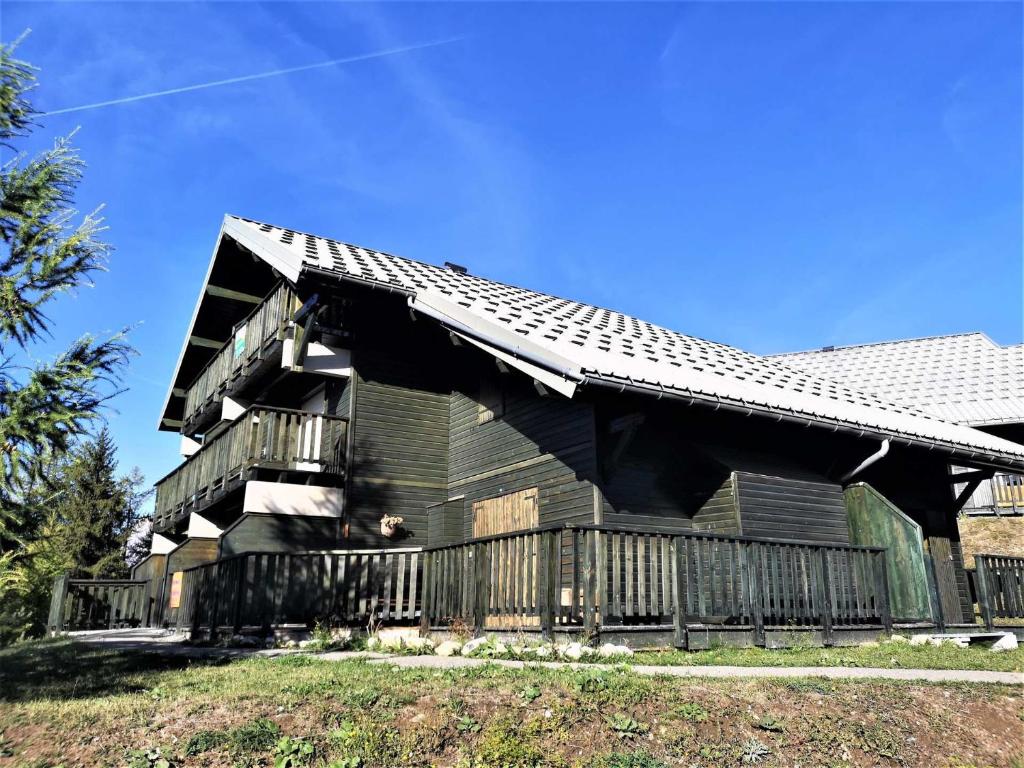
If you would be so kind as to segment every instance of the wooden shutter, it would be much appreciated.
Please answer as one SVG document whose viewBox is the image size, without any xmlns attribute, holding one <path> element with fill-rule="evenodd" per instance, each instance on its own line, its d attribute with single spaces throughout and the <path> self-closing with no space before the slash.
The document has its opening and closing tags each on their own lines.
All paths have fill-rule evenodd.
<svg viewBox="0 0 1024 768">
<path fill-rule="evenodd" d="M 538 489 L 535 487 L 494 498 L 473 502 L 473 537 L 479 537 L 497 535 L 536 527 L 538 523 Z"/>
</svg>

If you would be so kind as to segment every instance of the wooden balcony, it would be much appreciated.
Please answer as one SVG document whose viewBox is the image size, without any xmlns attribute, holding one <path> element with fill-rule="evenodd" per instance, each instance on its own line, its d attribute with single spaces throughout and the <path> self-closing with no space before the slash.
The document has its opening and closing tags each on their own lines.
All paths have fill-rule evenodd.
<svg viewBox="0 0 1024 768">
<path fill-rule="evenodd" d="M 274 346 L 283 340 L 292 317 L 301 304 L 293 289 L 286 283 L 281 283 L 242 321 L 236 326 L 229 340 L 219 349 L 186 390 L 183 420 L 183 432 L 187 434 L 203 431 L 202 427 L 210 422 L 214 413 L 219 417 L 220 403 L 225 395 L 233 392 L 244 380 L 255 372 L 260 363 L 272 355 Z"/>
<path fill-rule="evenodd" d="M 1015 515 L 1024 510 L 1024 476 L 1020 475 L 997 474 L 991 479 L 994 504 L 999 509 L 1011 509 Z"/>
<path fill-rule="evenodd" d="M 245 482 L 252 470 L 261 468 L 344 475 L 347 419 L 288 409 L 251 406 L 223 431 L 209 438 L 202 448 L 157 483 L 154 519 L 154 530 L 164 530 L 193 511 L 199 511 L 209 506 L 229 491 Z"/>
</svg>

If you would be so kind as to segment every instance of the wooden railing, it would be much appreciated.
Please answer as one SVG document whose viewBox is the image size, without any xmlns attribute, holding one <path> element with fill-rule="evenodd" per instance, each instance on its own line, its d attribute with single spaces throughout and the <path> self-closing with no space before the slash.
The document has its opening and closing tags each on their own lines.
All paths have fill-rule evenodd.
<svg viewBox="0 0 1024 768">
<path fill-rule="evenodd" d="M 66 573 L 55 578 L 47 627 L 50 633 L 143 626 L 148 623 L 150 612 L 148 581 L 120 580 L 96 580 L 70 579 Z"/>
<path fill-rule="evenodd" d="M 235 377 L 246 371 L 251 363 L 261 357 L 268 343 L 284 339 L 286 329 L 300 303 L 293 289 L 286 283 L 281 283 L 240 323 L 236 325 L 231 337 L 215 354 L 186 389 L 183 420 L 186 424 L 211 404 L 220 398 Z"/>
<path fill-rule="evenodd" d="M 302 470 L 335 474 L 344 474 L 347 419 L 288 409 L 253 406 L 245 411 L 223 432 L 213 437 L 176 469 L 156 483 L 154 525 L 159 529 L 189 512 L 201 509 L 244 480 L 246 472 L 255 467 Z"/>
<path fill-rule="evenodd" d="M 165 605 L 161 621 L 178 629 L 215 634 L 226 627 L 236 632 L 246 627 L 312 626 L 318 619 L 331 624 L 356 624 L 364 626 L 371 622 L 415 622 L 419 616 L 419 586 L 422 555 L 420 550 L 338 551 L 310 553 L 244 553 L 183 571 L 179 605 L 174 608 Z"/>
<path fill-rule="evenodd" d="M 539 627 L 547 633 L 559 625 L 578 625 L 589 633 L 630 625 L 667 625 L 673 627 L 678 645 L 685 645 L 688 624 L 747 626 L 757 642 L 764 642 L 765 627 L 804 627 L 820 629 L 825 642 L 830 642 L 834 628 L 856 626 L 891 628 L 884 549 L 858 546 L 823 546 L 808 543 L 700 534 L 672 535 L 576 525 L 478 539 L 472 542 L 427 550 L 424 554 L 424 584 L 423 625 L 434 626 L 458 620 L 478 629 Z"/>
<path fill-rule="evenodd" d="M 1015 512 L 1024 511 L 1024 476 L 1012 474 L 997 474 L 991 478 L 991 484 L 994 504 L 998 508 L 1010 508 Z"/>
<path fill-rule="evenodd" d="M 1024 558 L 985 554 L 976 554 L 975 558 L 976 570 L 975 581 L 979 608 L 986 627 L 992 631 L 996 619 L 1024 619 Z"/>
</svg>

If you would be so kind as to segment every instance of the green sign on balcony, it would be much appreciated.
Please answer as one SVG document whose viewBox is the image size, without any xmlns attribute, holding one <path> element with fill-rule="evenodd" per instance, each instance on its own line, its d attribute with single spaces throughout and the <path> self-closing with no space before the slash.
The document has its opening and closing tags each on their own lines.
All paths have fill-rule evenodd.
<svg viewBox="0 0 1024 768">
<path fill-rule="evenodd" d="M 237 329 L 234 338 L 234 350 L 233 355 L 235 359 L 239 358 L 244 353 L 246 346 L 246 330 L 247 326 L 244 325 Z"/>
</svg>

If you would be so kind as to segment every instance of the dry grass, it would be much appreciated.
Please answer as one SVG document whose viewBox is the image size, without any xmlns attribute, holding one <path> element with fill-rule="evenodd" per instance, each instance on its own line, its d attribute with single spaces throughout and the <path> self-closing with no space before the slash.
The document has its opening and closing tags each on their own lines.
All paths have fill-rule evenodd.
<svg viewBox="0 0 1024 768">
<path fill-rule="evenodd" d="M 1024 515 L 1014 517 L 977 517 L 963 518 L 958 521 L 966 568 L 974 568 L 974 554 L 998 554 L 1019 557 L 1024 557 Z"/>
</svg>

